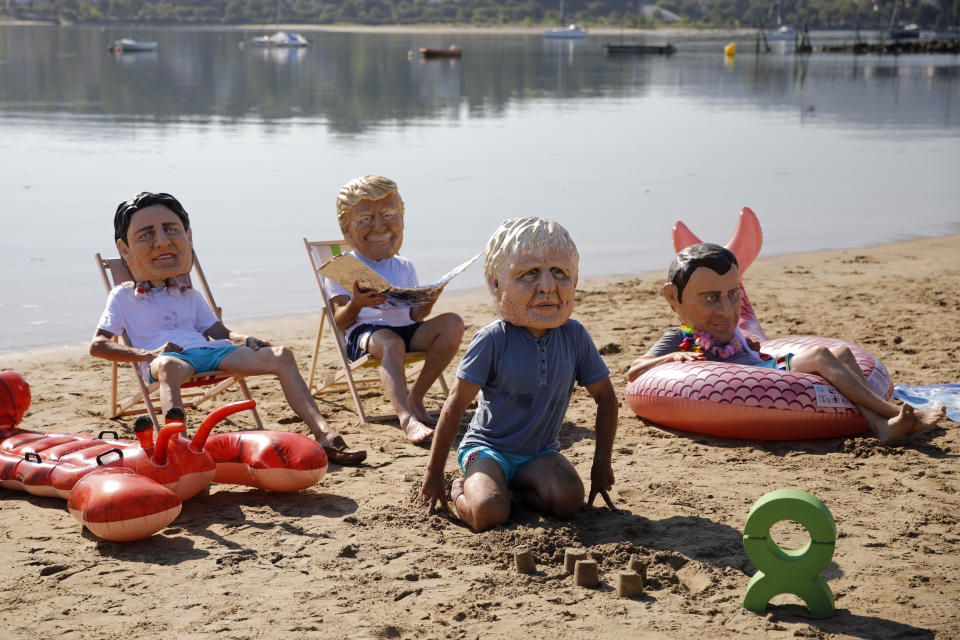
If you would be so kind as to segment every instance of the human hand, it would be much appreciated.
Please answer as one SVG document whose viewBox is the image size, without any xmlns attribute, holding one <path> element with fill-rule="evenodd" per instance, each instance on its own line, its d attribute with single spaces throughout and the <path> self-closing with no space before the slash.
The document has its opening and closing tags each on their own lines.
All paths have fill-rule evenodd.
<svg viewBox="0 0 960 640">
<path fill-rule="evenodd" d="M 443 473 L 435 473 L 428 469 L 425 471 L 421 489 L 423 503 L 428 505 L 427 515 L 434 515 L 436 512 L 436 504 L 439 499 L 444 510 L 449 510 L 448 499 L 444 483 Z"/>
<path fill-rule="evenodd" d="M 259 350 L 262 347 L 267 347 L 271 346 L 269 342 L 256 338 L 252 336 L 246 336 L 244 341 L 244 345 L 255 351 Z"/>
<path fill-rule="evenodd" d="M 376 306 L 382 304 L 386 301 L 386 296 L 372 289 L 360 289 L 359 282 L 355 281 L 353 287 L 353 296 L 352 300 L 361 307 Z"/>
<path fill-rule="evenodd" d="M 158 348 L 150 352 L 152 355 L 151 360 L 156 357 L 166 352 L 179 353 L 184 350 L 178 345 L 174 343 L 170 342 L 166 342 Z"/>
<path fill-rule="evenodd" d="M 683 362 L 704 360 L 706 356 L 702 353 L 694 352 L 684 352 L 678 351 L 670 354 L 671 358 L 670 359 L 675 362 Z"/>
<path fill-rule="evenodd" d="M 761 347 L 759 342 L 750 338 L 745 337 L 746 342 L 749 348 L 755 352 L 759 352 Z"/>
<path fill-rule="evenodd" d="M 608 493 L 614 482 L 614 477 L 612 466 L 608 463 L 603 464 L 599 463 L 595 460 L 591 472 L 591 487 L 588 499 L 588 505 L 592 506 L 595 499 L 598 494 L 602 496 L 607 507 L 612 511 L 617 511 Z"/>
</svg>

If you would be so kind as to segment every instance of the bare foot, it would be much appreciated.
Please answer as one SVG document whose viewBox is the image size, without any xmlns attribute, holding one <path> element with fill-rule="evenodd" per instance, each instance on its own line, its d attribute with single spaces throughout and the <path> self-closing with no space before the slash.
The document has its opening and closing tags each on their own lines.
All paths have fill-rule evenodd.
<svg viewBox="0 0 960 640">
<path fill-rule="evenodd" d="M 431 437 L 435 431 L 422 423 L 413 416 L 409 416 L 405 421 L 401 419 L 401 427 L 404 433 L 406 439 L 412 443 L 417 444 L 423 442 Z"/>
<path fill-rule="evenodd" d="M 900 411 L 898 415 L 886 421 L 886 423 L 879 421 L 875 429 L 876 434 L 878 439 L 885 444 L 892 444 L 904 436 L 910 434 L 914 428 L 916 420 L 913 414 L 913 407 L 909 405 L 905 404 L 900 407 Z"/>
<path fill-rule="evenodd" d="M 464 495 L 464 478 L 457 478 L 452 483 L 450 493 L 451 503 L 456 510 L 459 518 L 459 508 L 457 504 L 458 499 Z"/>
<path fill-rule="evenodd" d="M 915 417 L 916 425 L 909 435 L 913 435 L 929 429 L 936 425 L 946 417 L 946 408 L 941 406 L 939 410 L 920 410 L 914 409 L 913 413 Z"/>
<path fill-rule="evenodd" d="M 900 407 L 900 413 L 887 421 L 886 424 L 879 424 L 876 433 L 877 437 L 886 444 L 893 444 L 902 437 L 922 432 L 933 427 L 945 417 L 945 407 L 935 411 L 924 410 L 918 412 L 911 405 L 905 404 Z"/>
<path fill-rule="evenodd" d="M 422 398 L 416 399 L 408 395 L 408 404 L 410 411 L 417 420 L 426 425 L 431 426 L 435 426 L 438 421 L 429 414 L 423 404 Z"/>
</svg>

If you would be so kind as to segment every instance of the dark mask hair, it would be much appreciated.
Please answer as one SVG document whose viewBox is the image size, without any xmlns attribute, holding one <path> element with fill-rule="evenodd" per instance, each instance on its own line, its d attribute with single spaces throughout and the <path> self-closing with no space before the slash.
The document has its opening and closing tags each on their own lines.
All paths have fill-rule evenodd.
<svg viewBox="0 0 960 640">
<path fill-rule="evenodd" d="M 144 208 L 155 205 L 165 206 L 179 217 L 184 227 L 185 231 L 189 229 L 189 216 L 179 201 L 173 196 L 167 193 L 156 193 L 144 191 L 127 200 L 120 203 L 117 207 L 114 220 L 115 240 L 122 240 L 126 243 L 128 242 L 127 235 L 131 219 L 136 212 Z"/>
<path fill-rule="evenodd" d="M 668 281 L 675 285 L 678 291 L 678 302 L 682 302 L 682 294 L 684 289 L 693 273 L 700 267 L 706 267 L 720 275 L 727 273 L 732 266 L 739 266 L 735 255 L 729 250 L 722 246 L 711 243 L 698 243 L 690 246 L 678 253 L 671 263 L 668 272 Z"/>
</svg>

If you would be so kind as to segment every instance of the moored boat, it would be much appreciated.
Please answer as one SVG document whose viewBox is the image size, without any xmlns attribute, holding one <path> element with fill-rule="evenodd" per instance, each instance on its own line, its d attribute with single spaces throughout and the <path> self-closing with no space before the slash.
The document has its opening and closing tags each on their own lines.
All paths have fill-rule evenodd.
<svg viewBox="0 0 960 640">
<path fill-rule="evenodd" d="M 419 48 L 419 52 L 423 58 L 460 58 L 463 52 L 454 45 L 452 45 L 446 49 L 427 48 L 423 47 Z"/>
<path fill-rule="evenodd" d="M 544 34 L 545 38 L 570 39 L 584 39 L 588 37 L 588 31 L 584 28 L 579 27 L 574 24 L 571 24 L 565 28 L 561 28 L 547 29 Z"/>
<path fill-rule="evenodd" d="M 268 36 L 259 36 L 245 42 L 246 46 L 257 47 L 272 47 L 289 48 L 306 47 L 311 44 L 302 34 L 286 31 L 278 31 L 273 34 Z"/>
<path fill-rule="evenodd" d="M 603 45 L 605 54 L 608 55 L 634 54 L 657 54 L 668 55 L 676 52 L 676 47 L 671 44 L 657 45 L 629 44 L 610 44 L 608 43 Z"/>
<path fill-rule="evenodd" d="M 153 41 L 140 41 L 124 38 L 115 41 L 108 49 L 109 52 L 114 53 L 150 52 L 157 50 L 157 43 Z"/>
</svg>

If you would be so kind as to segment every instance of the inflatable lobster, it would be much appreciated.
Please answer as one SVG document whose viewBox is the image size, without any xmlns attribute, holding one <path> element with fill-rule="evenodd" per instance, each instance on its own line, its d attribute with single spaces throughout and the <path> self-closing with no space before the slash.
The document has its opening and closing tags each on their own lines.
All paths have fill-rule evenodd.
<svg viewBox="0 0 960 640">
<path fill-rule="evenodd" d="M 251 431 L 209 435 L 214 426 L 226 416 L 253 407 L 253 400 L 230 403 L 210 413 L 191 440 L 186 439 L 183 418 L 169 414 L 155 441 L 151 420 L 143 416 L 135 423 L 136 441 L 118 439 L 116 432 L 104 431 L 99 436 L 29 431 L 16 428 L 32 400 L 27 382 L 13 370 L 0 373 L 0 486 L 40 495 L 67 498 L 69 512 L 95 535 L 113 541 L 129 541 L 147 537 L 167 526 L 180 514 L 182 502 L 197 494 L 212 482 L 239 484 L 280 492 L 296 491 L 316 484 L 326 472 L 328 461 L 322 446 L 304 435 L 280 431 Z"/>
</svg>

